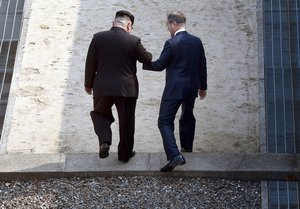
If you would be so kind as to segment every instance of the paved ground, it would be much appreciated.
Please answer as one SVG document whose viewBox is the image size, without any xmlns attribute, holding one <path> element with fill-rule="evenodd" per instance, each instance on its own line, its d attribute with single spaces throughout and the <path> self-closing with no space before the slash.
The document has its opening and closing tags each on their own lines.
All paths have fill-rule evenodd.
<svg viewBox="0 0 300 209">
<path fill-rule="evenodd" d="M 165 153 L 138 153 L 127 163 L 123 163 L 117 160 L 117 153 L 111 153 L 107 159 L 98 159 L 98 153 L 64 154 L 55 153 L 51 154 L 28 154 L 18 153 L 16 154 L 0 154 L 0 179 L 4 180 L 11 179 L 26 179 L 39 178 L 62 177 L 71 177 L 75 176 L 82 177 L 105 176 L 139 176 L 144 175 L 149 176 L 155 176 L 159 175 L 168 176 L 188 176 L 203 177 L 226 178 L 246 180 L 267 180 L 272 179 L 291 180 L 300 179 L 300 157 L 296 155 L 280 154 L 241 154 L 225 153 L 211 154 L 189 153 L 184 155 L 187 162 L 185 165 L 177 167 L 175 170 L 169 173 L 162 173 L 158 170 L 166 164 Z"/>
</svg>

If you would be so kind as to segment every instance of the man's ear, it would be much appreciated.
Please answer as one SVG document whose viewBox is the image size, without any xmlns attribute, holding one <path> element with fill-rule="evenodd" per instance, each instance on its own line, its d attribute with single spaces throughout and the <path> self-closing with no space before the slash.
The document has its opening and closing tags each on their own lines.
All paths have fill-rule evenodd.
<svg viewBox="0 0 300 209">
<path fill-rule="evenodd" d="M 129 22 L 126 27 L 128 34 L 130 31 L 130 29 L 131 27 Z"/>
</svg>

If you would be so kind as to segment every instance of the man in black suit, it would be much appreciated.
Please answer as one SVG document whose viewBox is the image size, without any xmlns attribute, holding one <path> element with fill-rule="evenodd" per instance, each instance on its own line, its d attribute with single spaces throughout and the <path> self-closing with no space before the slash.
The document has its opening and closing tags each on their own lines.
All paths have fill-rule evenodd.
<svg viewBox="0 0 300 209">
<path fill-rule="evenodd" d="M 182 112 L 179 123 L 180 141 L 182 152 L 192 152 L 195 130 L 195 125 L 196 121 L 193 113 L 194 103 L 198 93 L 201 99 L 206 98 L 207 80 L 206 59 L 204 49 L 200 39 L 188 33 L 185 29 L 186 18 L 182 12 L 171 12 L 167 18 L 167 27 L 170 32 L 172 37 L 166 41 L 162 52 L 158 60 L 154 62 L 144 64 L 143 68 L 148 70 L 159 71 L 166 69 L 166 83 L 163 94 L 159 114 L 158 125 L 163 139 L 163 143 L 167 158 L 169 160 L 168 164 L 161 169 L 162 172 L 167 172 L 173 170 L 176 166 L 185 164 L 186 162 L 183 156 L 177 146 L 174 134 L 174 119 L 179 108 L 181 105 Z"/>
<path fill-rule="evenodd" d="M 109 154 L 109 149 L 112 142 L 112 136 L 111 125 L 114 121 L 111 107 L 115 105 L 118 113 L 119 123 L 119 128 L 120 140 L 118 146 L 118 160 L 126 162 L 136 153 L 133 150 L 134 142 L 135 120 L 135 114 L 136 102 L 138 95 L 138 80 L 136 74 L 137 69 L 136 66 L 137 61 L 142 63 L 147 62 L 151 62 L 152 58 L 151 53 L 147 52 L 141 43 L 141 39 L 130 34 L 134 20 L 134 16 L 127 11 L 120 10 L 116 13 L 112 28 L 108 31 L 100 32 L 94 35 L 89 47 L 86 60 L 85 75 L 85 89 L 88 94 L 93 94 L 94 108 L 91 112 L 91 116 L 93 123 L 95 132 L 99 139 L 99 158 L 107 158 Z"/>
</svg>

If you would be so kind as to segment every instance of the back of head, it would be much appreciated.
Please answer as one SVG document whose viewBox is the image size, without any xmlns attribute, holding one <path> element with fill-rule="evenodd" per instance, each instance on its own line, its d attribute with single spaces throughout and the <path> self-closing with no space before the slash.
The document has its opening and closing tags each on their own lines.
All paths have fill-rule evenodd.
<svg viewBox="0 0 300 209">
<path fill-rule="evenodd" d="M 116 17 L 113 22 L 113 26 L 117 26 L 124 27 L 129 23 L 131 22 L 129 18 L 127 17 Z"/>
<path fill-rule="evenodd" d="M 182 12 L 178 11 L 174 11 L 170 13 L 167 16 L 168 22 L 172 23 L 173 22 L 177 23 L 178 24 L 185 24 L 186 22 L 186 18 L 184 14 Z"/>
<path fill-rule="evenodd" d="M 132 26 L 134 24 L 134 20 L 135 18 L 130 12 L 123 10 L 119 10 L 121 11 L 117 11 L 115 17 L 115 19 L 121 19 L 119 18 L 124 19 L 131 21 Z"/>
</svg>

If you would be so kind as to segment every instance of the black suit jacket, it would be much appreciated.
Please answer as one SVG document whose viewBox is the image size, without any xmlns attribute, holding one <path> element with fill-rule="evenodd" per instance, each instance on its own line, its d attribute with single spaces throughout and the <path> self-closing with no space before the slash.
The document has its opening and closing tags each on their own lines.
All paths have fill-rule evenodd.
<svg viewBox="0 0 300 209">
<path fill-rule="evenodd" d="M 145 64 L 143 66 L 144 69 L 156 71 L 161 71 L 166 69 L 166 83 L 162 99 L 182 99 L 193 98 L 197 97 L 199 89 L 203 90 L 207 90 L 207 76 L 206 59 L 204 49 L 201 40 L 197 37 L 190 34 L 185 31 L 178 33 L 173 37 L 166 41 L 162 52 L 158 60 L 154 62 Z"/>
<path fill-rule="evenodd" d="M 133 97 L 138 97 L 138 80 L 136 74 L 137 69 L 136 66 L 137 61 L 142 63 L 147 62 L 151 62 L 152 57 L 151 53 L 147 52 L 141 43 L 140 38 L 129 34 L 121 28 L 117 27 L 112 27 L 111 30 L 102 32 L 95 34 L 90 44 L 86 60 L 85 73 L 85 87 L 89 88 L 93 88 L 94 95 L 99 96 L 110 96 Z"/>
</svg>

